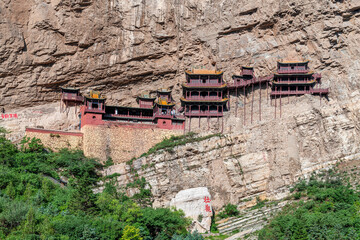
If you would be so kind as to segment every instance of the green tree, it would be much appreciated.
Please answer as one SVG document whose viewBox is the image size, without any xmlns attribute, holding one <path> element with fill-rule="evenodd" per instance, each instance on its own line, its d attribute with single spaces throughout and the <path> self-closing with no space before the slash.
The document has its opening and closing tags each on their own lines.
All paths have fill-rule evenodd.
<svg viewBox="0 0 360 240">
<path fill-rule="evenodd" d="M 133 226 L 129 225 L 126 225 L 123 231 L 123 236 L 122 234 L 121 240 L 141 240 L 143 239 L 140 234 L 140 229 L 137 228 Z"/>
<path fill-rule="evenodd" d="M 24 226 L 24 232 L 27 234 L 31 234 L 35 233 L 35 224 L 36 226 L 35 219 L 35 212 L 34 208 L 31 207 L 28 212 L 26 216 L 26 218 Z"/>
<path fill-rule="evenodd" d="M 13 182 L 10 182 L 8 186 L 6 188 L 5 193 L 10 197 L 14 199 L 16 195 L 15 186 L 14 188 Z"/>
</svg>

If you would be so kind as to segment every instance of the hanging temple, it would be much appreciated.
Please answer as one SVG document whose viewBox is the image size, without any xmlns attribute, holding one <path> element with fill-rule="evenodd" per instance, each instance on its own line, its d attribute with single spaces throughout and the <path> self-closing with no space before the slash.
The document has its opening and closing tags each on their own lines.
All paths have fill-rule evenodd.
<svg viewBox="0 0 360 240">
<path fill-rule="evenodd" d="M 266 87 L 266 99 L 271 101 L 275 100 L 275 109 L 274 116 L 276 119 L 277 107 L 281 118 L 281 101 L 282 97 L 297 96 L 306 94 L 319 95 L 321 104 L 321 96 L 327 97 L 329 90 L 328 88 L 319 88 L 316 86 L 321 85 L 321 75 L 310 70 L 308 65 L 309 61 L 279 61 L 277 64 L 277 70 L 273 74 L 263 77 L 255 77 L 253 67 L 246 66 L 242 67 L 240 75 L 232 75 L 232 83 L 226 83 L 223 78 L 223 71 L 200 69 L 193 69 L 190 71 L 185 71 L 186 80 L 182 85 L 183 95 L 180 99 L 181 107 L 176 109 L 176 103 L 172 97 L 171 90 L 167 89 L 159 89 L 154 96 L 147 92 L 141 94 L 137 98 L 138 107 L 113 106 L 106 105 L 106 97 L 99 92 L 90 90 L 90 94 L 82 96 L 77 88 L 62 87 L 61 106 L 61 111 L 68 111 L 70 106 L 75 106 L 75 112 L 78 106 L 80 110 L 79 118 L 81 119 L 80 128 L 88 124 L 93 125 L 118 124 L 124 123 L 133 125 L 138 128 L 155 127 L 163 129 L 183 129 L 185 132 L 185 119 L 189 120 L 189 131 L 190 131 L 192 118 L 214 118 L 218 119 L 223 117 L 223 113 L 230 110 L 230 93 L 235 94 L 238 98 L 238 93 L 242 93 L 243 97 L 243 107 L 244 125 L 246 122 L 246 102 L 247 94 L 254 91 L 254 87 L 260 88 L 259 105 L 259 119 L 261 122 L 261 88 Z M 250 107 L 250 121 L 253 122 L 253 110 L 254 94 L 252 94 L 252 99 Z M 237 115 L 239 104 L 235 104 L 235 115 Z M 277 106 L 277 98 L 280 102 Z"/>
</svg>

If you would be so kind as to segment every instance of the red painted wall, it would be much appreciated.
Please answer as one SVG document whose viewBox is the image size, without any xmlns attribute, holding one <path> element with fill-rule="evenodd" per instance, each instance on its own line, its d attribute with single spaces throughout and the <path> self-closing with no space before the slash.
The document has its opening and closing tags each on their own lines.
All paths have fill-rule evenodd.
<svg viewBox="0 0 360 240">
<path fill-rule="evenodd" d="M 81 127 L 85 126 L 86 125 L 115 125 L 132 128 L 153 128 L 170 129 L 168 130 L 175 129 L 184 129 L 185 123 L 184 125 L 185 120 L 182 124 L 172 124 L 172 120 L 170 119 L 160 119 L 159 117 L 157 124 L 147 124 L 135 123 L 131 123 L 112 121 L 104 121 L 102 118 L 102 114 L 100 113 L 85 113 L 85 106 L 81 106 Z"/>
</svg>

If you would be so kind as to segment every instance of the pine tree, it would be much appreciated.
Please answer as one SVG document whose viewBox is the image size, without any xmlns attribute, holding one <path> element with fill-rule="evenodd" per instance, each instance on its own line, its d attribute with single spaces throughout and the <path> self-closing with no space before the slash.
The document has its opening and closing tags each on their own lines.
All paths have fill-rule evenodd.
<svg viewBox="0 0 360 240">
<path fill-rule="evenodd" d="M 35 231 L 35 210 L 31 207 L 28 212 L 26 216 L 26 218 L 24 226 L 24 232 L 28 234 L 33 234 Z"/>
<path fill-rule="evenodd" d="M 10 198 L 14 199 L 16 195 L 16 192 L 14 186 L 12 182 L 11 181 L 7 187 L 6 186 L 5 192 Z"/>
</svg>

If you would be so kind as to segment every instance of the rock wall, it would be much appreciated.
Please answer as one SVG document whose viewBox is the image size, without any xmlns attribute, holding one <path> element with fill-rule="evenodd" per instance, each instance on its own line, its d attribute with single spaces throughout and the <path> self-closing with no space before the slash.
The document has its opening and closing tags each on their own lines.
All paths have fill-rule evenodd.
<svg viewBox="0 0 360 240">
<path fill-rule="evenodd" d="M 10 118 L 4 119 L 0 118 L 0 126 L 10 131 L 10 134 L 7 134 L 7 137 L 11 140 L 15 142 L 19 141 L 24 137 L 26 128 L 37 128 L 57 130 L 73 131 L 77 131 L 79 128 L 78 108 L 71 107 L 62 112 L 60 111 L 59 102 L 55 103 L 45 104 L 21 108 L 11 108 L 6 110 L 6 113 L 11 114 L 16 114 L 17 118 Z"/>
<path fill-rule="evenodd" d="M 224 137 L 215 137 L 208 140 L 177 147 L 171 152 L 162 152 L 146 157 L 137 159 L 133 164 L 140 176 L 144 176 L 151 185 L 155 199 L 154 206 L 167 206 L 179 191 L 190 188 L 201 187 L 207 187 L 212 197 L 212 205 L 216 211 L 228 202 L 245 207 L 256 204 L 255 198 L 265 199 L 279 199 L 285 197 L 289 192 L 289 185 L 317 170 L 330 167 L 341 159 L 345 162 L 358 159 L 360 150 L 359 140 L 360 95 L 359 91 L 346 105 L 339 106 L 337 101 L 323 101 L 321 107 L 318 97 L 308 96 L 291 99 L 291 103 L 282 105 L 283 116 L 274 120 L 274 107 L 264 101 L 263 112 L 263 120 L 259 121 L 258 116 L 254 114 L 253 124 L 248 123 L 244 126 L 240 109 L 237 117 L 231 112 L 224 117 Z M 120 184 L 125 184 L 132 179 L 129 166 L 124 163 L 112 166 L 106 170 L 105 174 L 121 173 L 118 179 Z"/>
<path fill-rule="evenodd" d="M 332 88 L 332 97 L 344 100 L 349 97 L 354 89 L 359 87 L 358 76 L 360 65 L 358 58 L 359 52 L 359 13 L 360 5 L 357 0 L 338 1 L 334 0 L 255 0 L 250 2 L 246 0 L 187 0 L 183 1 L 175 0 L 97 0 L 30 0 L 25 3 L 21 0 L 6 0 L 0 2 L 0 106 L 10 107 L 27 106 L 37 103 L 45 103 L 59 99 L 59 86 L 67 84 L 80 87 L 84 91 L 93 88 L 106 92 L 109 102 L 129 104 L 133 101 L 132 97 L 144 90 L 156 90 L 160 86 L 173 88 L 176 98 L 182 93 L 180 84 L 184 79 L 184 70 L 198 64 L 224 70 L 226 80 L 244 64 L 254 65 L 257 74 L 269 74 L 276 66 L 278 58 L 297 59 L 306 58 L 312 61 L 312 67 L 323 73 L 323 84 Z"/>
<path fill-rule="evenodd" d="M 73 132 L 55 131 L 39 129 L 35 129 L 30 128 L 26 129 L 26 135 L 27 137 L 40 139 L 43 145 L 47 148 L 57 151 L 63 148 L 66 148 L 82 150 L 83 146 L 83 134 L 79 132 Z"/>
<path fill-rule="evenodd" d="M 138 157 L 143 153 L 147 152 L 152 146 L 161 141 L 166 137 L 170 137 L 172 135 L 178 135 L 184 132 L 181 130 L 167 130 L 155 128 L 134 128 L 134 126 L 127 126 L 129 127 L 118 125 L 117 126 L 111 125 L 105 125 L 97 126 L 87 125 L 82 128 L 82 132 L 84 133 L 84 155 L 97 158 L 104 162 L 110 157 L 115 163 L 124 163 L 134 157 Z"/>
<path fill-rule="evenodd" d="M 282 98 L 281 120 L 279 107 L 275 115 L 274 103 L 264 96 L 261 102 L 263 119 L 259 119 L 260 110 L 258 106 L 260 91 L 257 87 L 253 94 L 247 95 L 245 121 L 243 117 L 244 102 L 241 94 L 231 97 L 231 109 L 224 118 L 224 138 L 217 138 L 176 148 L 174 153 L 163 153 L 134 161 L 135 165 L 151 184 L 156 200 L 155 205 L 167 205 L 179 190 L 197 187 L 208 187 L 211 194 L 213 207 L 218 208 L 227 202 L 238 203 L 250 197 L 280 198 L 286 194 L 288 185 L 314 170 L 329 166 L 342 158 L 346 160 L 356 157 L 359 151 L 360 95 L 359 88 L 360 2 L 356 0 L 341 1 L 337 0 L 255 0 L 250 2 L 245 0 L 168 0 L 131 0 L 100 0 L 96 1 L 74 0 L 30 0 L 25 2 L 20 0 L 0 1 L 0 104 L 8 111 L 18 107 L 50 102 L 59 99 L 58 87 L 62 85 L 78 86 L 84 92 L 91 88 L 103 91 L 107 94 L 109 104 L 132 105 L 135 95 L 145 90 L 153 91 L 161 86 L 172 88 L 176 101 L 181 94 L 181 83 L 185 78 L 183 71 L 194 65 L 198 65 L 225 70 L 225 81 L 243 65 L 254 65 L 256 75 L 265 75 L 274 70 L 278 59 L 309 59 L 311 68 L 322 74 L 322 85 L 331 91 L 328 99 L 322 99 L 321 105 L 318 97 L 309 96 Z M 84 139 L 84 144 L 90 141 L 98 142 L 99 148 L 85 150 L 95 152 L 104 160 L 110 142 L 115 154 L 124 161 L 148 149 L 150 145 L 136 152 L 143 142 L 137 142 L 129 154 L 120 145 L 128 146 L 128 139 L 112 137 L 111 130 L 92 130 L 95 137 Z M 204 118 L 199 129 L 197 121 L 192 121 L 192 130 L 203 133 L 220 131 L 222 124 L 212 118 L 209 130 Z M 129 169 L 124 162 L 109 168 L 106 173 L 121 172 L 119 183 L 125 183 L 129 177 Z M 74 126 L 62 116 L 59 129 Z M 20 119 L 11 120 L 11 127 L 16 129 Z M 151 168 L 141 169 L 141 165 L 150 164 Z M 254 114 L 252 124 L 250 112 L 252 108 Z M 37 118 L 32 118 L 31 124 L 36 124 Z"/>
</svg>

